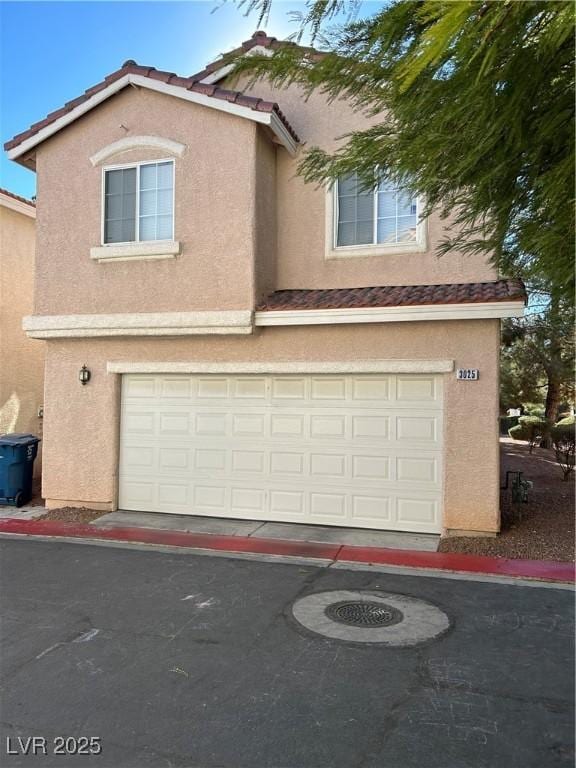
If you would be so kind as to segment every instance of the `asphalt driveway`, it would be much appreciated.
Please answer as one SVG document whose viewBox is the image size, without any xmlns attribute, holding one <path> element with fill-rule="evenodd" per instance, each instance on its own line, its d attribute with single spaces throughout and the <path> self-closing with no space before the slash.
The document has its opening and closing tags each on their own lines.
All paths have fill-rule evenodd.
<svg viewBox="0 0 576 768">
<path fill-rule="evenodd" d="M 567 590 L 382 573 L 182 553 L 173 553 L 56 542 L 3 540 L 1 546 L 0 765 L 215 768 L 539 768 L 573 765 L 573 594 Z M 313 592 L 360 589 L 425 599 L 445 612 L 452 623 L 448 632 L 434 640 L 411 648 L 352 644 L 315 635 L 296 624 L 290 612 L 293 600 Z M 102 753 L 64 757 L 53 754 L 59 737 L 71 737 L 66 746 L 73 752 L 88 744 L 79 737 L 99 737 Z M 22 754 L 33 736 L 40 737 L 36 756 Z"/>
</svg>

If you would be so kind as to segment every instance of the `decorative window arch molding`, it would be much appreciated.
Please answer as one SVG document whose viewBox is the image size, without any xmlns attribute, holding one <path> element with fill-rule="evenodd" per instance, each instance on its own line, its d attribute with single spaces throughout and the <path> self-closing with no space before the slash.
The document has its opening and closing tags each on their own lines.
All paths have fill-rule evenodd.
<svg viewBox="0 0 576 768">
<path fill-rule="evenodd" d="M 158 136 L 128 136 L 112 143 L 103 148 L 90 157 L 90 161 L 93 166 L 97 166 L 111 157 L 119 153 L 134 149 L 149 148 L 161 150 L 177 157 L 181 157 L 186 149 L 186 145 L 173 140 Z"/>
</svg>

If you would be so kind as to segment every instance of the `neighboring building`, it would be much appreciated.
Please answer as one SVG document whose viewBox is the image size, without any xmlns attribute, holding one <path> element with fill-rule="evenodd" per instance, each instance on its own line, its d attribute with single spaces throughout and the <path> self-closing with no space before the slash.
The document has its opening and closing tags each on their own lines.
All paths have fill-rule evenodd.
<svg viewBox="0 0 576 768">
<path fill-rule="evenodd" d="M 49 506 L 73 505 L 413 531 L 493 533 L 499 529 L 498 378 L 500 317 L 521 316 L 526 296 L 522 284 L 500 278 L 485 257 L 454 254 L 438 259 L 434 253 L 444 231 L 438 215 L 419 223 L 420 202 L 386 185 L 362 195 L 350 178 L 325 193 L 295 175 L 302 144 L 335 148 L 336 138 L 367 123 L 344 102 L 330 103 L 318 93 L 306 101 L 295 86 L 279 92 L 263 85 L 255 96 L 225 89 L 227 70 L 219 61 L 197 76 L 181 77 L 127 61 L 121 69 L 5 145 L 11 158 L 39 174 L 35 311 L 24 323 L 29 337 L 47 341 L 43 491 Z M 279 43 L 259 32 L 242 49 L 273 47 Z M 457 379 L 460 368 L 480 370 L 478 379 Z M 83 364 L 92 374 L 87 385 L 78 381 Z"/>
<path fill-rule="evenodd" d="M 42 436 L 42 421 L 40 417 L 43 399 L 45 345 L 41 342 L 28 338 L 22 328 L 23 317 L 30 314 L 33 308 L 36 209 L 33 202 L 0 188 L 0 434 L 19 432 Z M 35 461 L 34 473 L 39 476 L 41 463 L 39 458 Z"/>
</svg>

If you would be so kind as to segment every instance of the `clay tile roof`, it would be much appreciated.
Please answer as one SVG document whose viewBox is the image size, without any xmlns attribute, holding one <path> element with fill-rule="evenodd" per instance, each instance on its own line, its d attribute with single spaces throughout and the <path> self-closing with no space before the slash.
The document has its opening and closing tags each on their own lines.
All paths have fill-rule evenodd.
<svg viewBox="0 0 576 768">
<path fill-rule="evenodd" d="M 215 60 L 207 65 L 203 70 L 192 75 L 193 79 L 201 80 L 219 69 L 226 64 L 228 60 L 247 52 L 256 47 L 261 47 L 273 50 L 284 47 L 300 47 L 317 56 L 321 56 L 322 52 L 310 47 L 300 46 L 296 42 L 278 40 L 277 38 L 270 36 L 264 31 L 259 30 L 254 33 L 250 39 L 245 41 L 238 47 L 220 56 Z"/>
<path fill-rule="evenodd" d="M 0 187 L 0 193 L 20 202 L 21 202 L 35 208 L 36 206 L 34 201 L 23 197 L 9 191 L 9 190 Z"/>
<path fill-rule="evenodd" d="M 63 107 L 51 113 L 45 118 L 32 125 L 29 129 L 15 136 L 4 144 L 5 150 L 10 150 L 30 138 L 77 106 L 86 101 L 92 96 L 127 74 L 134 74 L 163 82 L 211 97 L 235 103 L 259 112 L 275 113 L 293 139 L 298 142 L 299 138 L 287 119 L 276 104 L 271 102 L 266 102 L 259 98 L 243 96 L 240 92 L 222 89 L 215 85 L 201 84 L 195 76 L 183 78 L 174 73 L 157 70 L 152 67 L 138 65 L 132 60 L 127 60 L 119 70 L 110 74 L 100 83 L 88 89 L 80 96 L 70 101 Z"/>
<path fill-rule="evenodd" d="M 389 286 L 335 289 L 297 289 L 276 291 L 261 301 L 256 311 L 306 310 L 393 307 L 406 306 L 514 301 L 526 302 L 527 298 L 523 283 L 519 280 L 504 279 L 499 281 L 456 284 L 405 286 Z"/>
<path fill-rule="evenodd" d="M 255 108 L 259 111 L 266 112 L 276 111 L 278 112 L 280 111 L 277 103 L 272 102 L 268 101 L 259 100 L 259 101 Z"/>
<path fill-rule="evenodd" d="M 171 78 L 176 77 L 175 73 L 158 70 L 154 68 L 149 72 L 146 76 L 152 79 L 167 83 Z M 137 74 L 142 74 L 140 73 L 134 73 Z"/>
<path fill-rule="evenodd" d="M 213 94 L 214 97 L 223 100 L 230 102 L 234 102 L 240 94 L 239 92 L 221 88 L 216 88 Z"/>
</svg>

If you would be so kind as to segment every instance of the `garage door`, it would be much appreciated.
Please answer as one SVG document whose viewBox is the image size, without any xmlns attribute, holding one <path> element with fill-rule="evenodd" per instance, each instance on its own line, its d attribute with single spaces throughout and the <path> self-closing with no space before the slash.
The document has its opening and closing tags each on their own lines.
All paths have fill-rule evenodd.
<svg viewBox="0 0 576 768">
<path fill-rule="evenodd" d="M 442 379 L 431 375 L 138 375 L 123 376 L 120 463 L 119 502 L 121 509 L 249 519 L 424 532 L 441 531 L 442 467 Z"/>
</svg>

